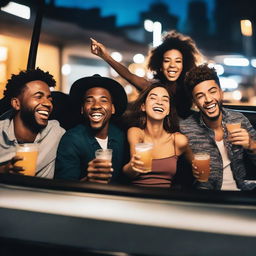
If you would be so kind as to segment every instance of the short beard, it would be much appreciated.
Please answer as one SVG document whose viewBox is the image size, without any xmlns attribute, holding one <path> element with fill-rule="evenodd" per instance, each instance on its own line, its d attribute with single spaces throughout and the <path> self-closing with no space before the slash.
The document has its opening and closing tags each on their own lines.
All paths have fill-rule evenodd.
<svg viewBox="0 0 256 256">
<path fill-rule="evenodd" d="M 218 120 L 219 116 L 220 117 L 222 110 L 222 102 L 217 102 L 217 103 L 219 110 L 219 114 L 218 115 L 214 117 L 210 117 L 203 111 L 201 111 L 205 119 L 208 119 L 210 121 L 214 121 Z"/>
<path fill-rule="evenodd" d="M 40 125 L 35 121 L 34 111 L 33 111 L 29 109 L 21 109 L 20 112 L 20 116 L 25 126 L 34 133 L 38 133 L 43 129 L 47 126 L 45 126 Z"/>
</svg>

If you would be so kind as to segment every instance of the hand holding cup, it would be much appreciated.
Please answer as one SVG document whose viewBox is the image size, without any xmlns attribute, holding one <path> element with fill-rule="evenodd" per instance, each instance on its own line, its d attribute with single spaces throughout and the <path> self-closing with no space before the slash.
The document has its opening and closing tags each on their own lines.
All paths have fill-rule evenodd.
<svg viewBox="0 0 256 256">
<path fill-rule="evenodd" d="M 95 152 L 95 159 L 94 159 L 88 163 L 87 176 L 87 181 L 91 182 L 100 183 L 109 183 L 112 177 L 112 174 L 113 170 L 111 161 L 112 159 L 112 149 L 100 149 Z"/>
<path fill-rule="evenodd" d="M 16 160 L 14 164 L 13 164 L 15 169 L 18 170 L 19 170 L 19 172 L 25 175 L 31 176 L 35 176 L 36 172 L 37 163 L 38 153 L 38 144 L 36 143 L 27 143 L 23 144 L 20 144 L 16 146 Z M 21 170 L 20 168 L 22 168 L 22 172 Z"/>
<path fill-rule="evenodd" d="M 194 159 L 192 164 L 193 170 L 193 174 L 196 179 L 201 182 L 207 182 L 209 177 L 210 169 L 210 155 L 207 153 L 195 153 L 194 155 Z"/>
<path fill-rule="evenodd" d="M 135 150 L 136 154 L 134 154 L 131 160 L 131 165 L 133 170 L 139 172 L 143 173 L 147 173 L 152 171 L 152 160 L 153 144 L 151 143 L 137 143 L 135 146 Z"/>
<path fill-rule="evenodd" d="M 246 129 L 241 128 L 241 123 L 227 123 L 226 126 L 228 133 L 228 140 L 234 145 L 239 145 L 245 148 L 245 149 L 249 149 L 250 145 L 250 136 Z"/>
</svg>

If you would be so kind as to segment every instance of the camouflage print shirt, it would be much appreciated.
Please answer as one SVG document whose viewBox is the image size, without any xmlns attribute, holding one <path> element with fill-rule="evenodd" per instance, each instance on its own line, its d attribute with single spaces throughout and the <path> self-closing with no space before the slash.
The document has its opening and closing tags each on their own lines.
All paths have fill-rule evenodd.
<svg viewBox="0 0 256 256">
<path fill-rule="evenodd" d="M 196 112 L 185 120 L 180 120 L 180 131 L 188 137 L 190 146 L 193 152 L 193 153 L 202 152 L 206 152 L 210 154 L 210 174 L 208 182 L 195 182 L 195 187 L 203 189 L 209 189 L 220 190 L 223 182 L 223 164 L 221 155 L 215 141 L 215 136 L 214 131 L 206 126 L 201 116 L 200 112 Z M 223 108 L 222 110 L 223 116 L 222 124 L 224 131 L 224 144 L 227 150 L 228 155 L 231 162 L 231 169 L 238 188 L 242 190 L 250 190 L 256 187 L 256 183 L 248 183 L 244 181 L 246 175 L 246 171 L 243 159 L 244 157 L 244 152 L 252 160 L 254 165 L 256 165 L 256 155 L 248 150 L 245 149 L 241 146 L 231 144 L 227 139 L 227 132 L 225 124 L 228 122 L 235 122 L 233 123 L 241 122 L 241 127 L 247 130 L 253 140 L 256 140 L 256 132 L 247 118 L 241 113 Z"/>
</svg>

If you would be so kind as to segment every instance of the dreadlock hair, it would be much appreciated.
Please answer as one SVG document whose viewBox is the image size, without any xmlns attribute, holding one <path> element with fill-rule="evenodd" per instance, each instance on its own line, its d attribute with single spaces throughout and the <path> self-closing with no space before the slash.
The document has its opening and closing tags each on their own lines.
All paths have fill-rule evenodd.
<svg viewBox="0 0 256 256">
<path fill-rule="evenodd" d="M 207 80 L 214 80 L 219 87 L 221 88 L 219 79 L 216 71 L 214 68 L 210 68 L 207 63 L 203 64 L 193 68 L 186 74 L 184 82 L 188 93 L 192 99 L 192 92 L 194 87 L 200 83 Z"/>
<path fill-rule="evenodd" d="M 131 106 L 129 120 L 129 127 L 135 126 L 141 128 L 139 129 L 144 129 L 146 128 L 147 116 L 145 112 L 141 108 L 142 104 L 146 102 L 146 99 L 150 92 L 152 90 L 155 88 L 160 87 L 164 88 L 168 92 L 170 101 L 170 113 L 164 118 L 163 127 L 167 132 L 172 133 L 178 131 L 179 131 L 178 119 L 172 93 L 169 87 L 159 82 L 156 82 L 149 86 L 144 90 L 142 91 L 137 99 Z"/>
<path fill-rule="evenodd" d="M 35 69 L 30 69 L 22 71 L 17 75 L 13 74 L 12 74 L 11 78 L 7 81 L 6 88 L 4 92 L 4 96 L 8 102 L 14 97 L 16 97 L 20 95 L 23 91 L 26 86 L 27 83 L 38 80 L 45 82 L 49 87 L 55 87 L 56 83 L 56 82 L 53 77 L 49 72 L 45 72 L 39 68 Z"/>
</svg>

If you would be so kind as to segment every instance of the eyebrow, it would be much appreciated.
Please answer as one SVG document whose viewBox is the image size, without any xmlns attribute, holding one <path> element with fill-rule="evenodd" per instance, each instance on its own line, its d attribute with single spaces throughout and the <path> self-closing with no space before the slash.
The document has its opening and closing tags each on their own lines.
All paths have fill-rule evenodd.
<svg viewBox="0 0 256 256">
<path fill-rule="evenodd" d="M 159 96 L 155 93 L 150 93 L 149 96 Z M 161 96 L 169 99 L 170 97 L 166 95 Z"/>
<path fill-rule="evenodd" d="M 89 96 L 85 96 L 84 99 L 90 98 L 94 98 L 94 96 L 92 95 L 87 95 Z M 100 97 L 100 98 L 111 99 L 108 97 L 103 95 L 101 96 Z"/>
<path fill-rule="evenodd" d="M 34 95 L 40 94 L 41 96 L 46 95 L 48 96 L 46 97 L 52 97 L 51 93 L 48 95 L 41 91 L 38 91 L 33 94 Z"/>
<path fill-rule="evenodd" d="M 217 89 L 218 87 L 214 85 L 214 86 L 211 87 L 207 90 L 209 91 L 213 89 Z M 194 95 L 197 96 L 201 94 L 205 94 L 203 92 L 199 92 Z"/>
<path fill-rule="evenodd" d="M 172 57 L 166 56 L 165 55 L 164 59 L 172 59 Z M 174 59 L 182 59 L 182 57 L 174 57 Z"/>
</svg>

